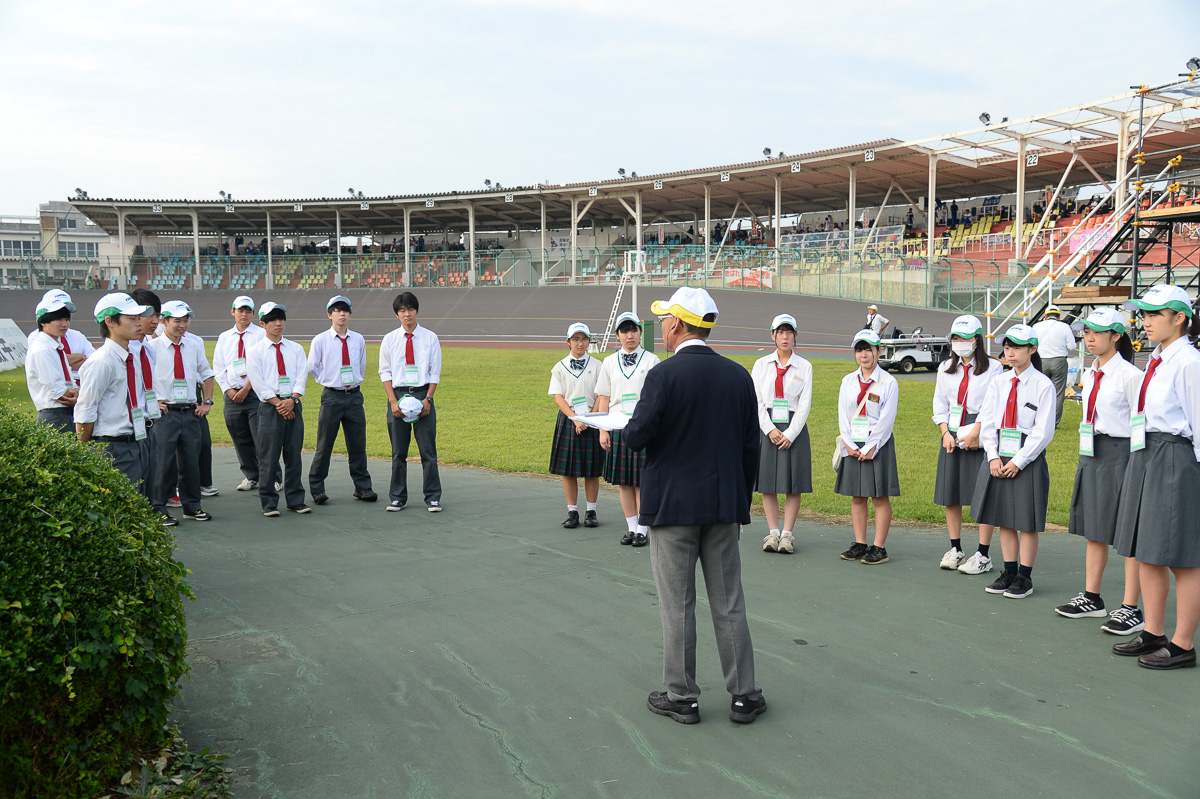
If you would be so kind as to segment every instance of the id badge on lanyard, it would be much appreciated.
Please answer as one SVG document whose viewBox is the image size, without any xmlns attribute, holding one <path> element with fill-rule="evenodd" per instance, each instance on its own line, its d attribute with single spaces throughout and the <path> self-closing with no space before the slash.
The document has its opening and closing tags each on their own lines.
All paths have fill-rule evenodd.
<svg viewBox="0 0 1200 799">
<path fill-rule="evenodd" d="M 949 412 L 949 416 L 947 422 L 947 430 L 952 433 L 957 433 L 960 428 L 960 423 L 963 416 L 963 406 L 959 405 L 952 405 Z"/>
<path fill-rule="evenodd" d="M 588 405 L 586 397 L 575 397 L 570 400 L 570 404 L 574 415 L 582 415 L 588 413 Z"/>
<path fill-rule="evenodd" d="M 869 417 L 863 416 L 856 416 L 851 421 L 851 439 L 855 442 L 864 442 L 869 438 L 871 429 L 871 421 Z"/>
<path fill-rule="evenodd" d="M 160 418 L 161 414 L 158 403 L 156 391 L 149 389 L 144 391 L 145 414 L 146 418 L 153 420 Z"/>
<path fill-rule="evenodd" d="M 627 415 L 632 415 L 636 406 L 638 399 L 637 393 L 633 392 L 629 392 L 622 395 L 622 411 Z"/>
<path fill-rule="evenodd" d="M 1013 457 L 1018 453 L 1021 447 L 1021 430 L 1013 428 L 1002 428 L 999 433 L 999 454 L 1002 456 Z"/>
<path fill-rule="evenodd" d="M 340 377 L 341 385 L 346 386 L 351 386 L 355 384 L 353 368 L 351 365 L 340 366 Z"/>
<path fill-rule="evenodd" d="M 177 402 L 187 402 L 190 398 L 190 390 L 189 383 L 185 380 L 181 380 L 177 379 L 172 381 L 172 401 Z"/>
<path fill-rule="evenodd" d="M 785 398 L 775 398 L 772 402 L 771 417 L 772 421 L 778 423 L 786 423 L 789 421 L 788 416 L 789 413 L 788 402 Z"/>
<path fill-rule="evenodd" d="M 1130 450 L 1132 452 L 1141 450 L 1145 448 L 1146 434 L 1146 417 L 1144 412 L 1131 416 L 1131 423 Z"/>
<path fill-rule="evenodd" d="M 1082 456 L 1094 456 L 1094 425 L 1082 421 L 1079 426 L 1079 454 Z"/>
<path fill-rule="evenodd" d="M 133 426 L 135 440 L 141 441 L 146 438 L 147 434 L 146 422 L 141 408 L 131 408 L 131 418 Z"/>
<path fill-rule="evenodd" d="M 277 393 L 278 397 L 285 399 L 292 397 L 291 381 L 289 376 L 284 375 L 278 376 L 278 388 Z"/>
<path fill-rule="evenodd" d="M 238 377 L 243 378 L 247 377 L 246 358 L 234 358 L 232 365 L 235 373 Z"/>
<path fill-rule="evenodd" d="M 403 375 L 404 385 L 411 386 L 419 385 L 417 381 L 419 377 L 418 365 L 404 365 Z"/>
</svg>

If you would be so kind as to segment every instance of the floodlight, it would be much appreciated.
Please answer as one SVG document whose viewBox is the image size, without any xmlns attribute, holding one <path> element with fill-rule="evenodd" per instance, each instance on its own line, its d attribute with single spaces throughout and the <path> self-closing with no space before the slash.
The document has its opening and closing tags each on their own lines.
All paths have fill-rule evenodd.
<svg viewBox="0 0 1200 799">
<path fill-rule="evenodd" d="M 636 171 L 631 173 L 631 177 L 636 178 L 637 176 L 637 175 Z"/>
<path fill-rule="evenodd" d="M 484 182 L 485 186 L 489 188 L 492 186 L 492 181 L 489 179 L 485 179 Z"/>
<path fill-rule="evenodd" d="M 355 190 L 351 187 L 347 189 L 351 197 L 355 196 Z"/>
<path fill-rule="evenodd" d="M 781 150 L 778 154 L 778 157 L 781 159 L 786 157 L 785 153 L 782 151 Z"/>
<path fill-rule="evenodd" d="M 1200 57 L 1193 57 L 1187 61 L 1186 67 L 1190 70 L 1200 70 Z"/>
<path fill-rule="evenodd" d="M 620 176 L 624 177 L 626 174 L 626 170 L 623 168 L 619 168 L 617 171 Z"/>
<path fill-rule="evenodd" d="M 763 151 L 762 151 L 764 156 L 769 158 L 771 154 L 772 150 L 770 147 L 764 147 Z"/>
<path fill-rule="evenodd" d="M 1007 123 L 1009 119 L 1006 115 L 1005 117 L 1002 118 L 1001 123 L 1002 124 Z"/>
<path fill-rule="evenodd" d="M 81 189 L 77 187 L 74 191 L 75 191 L 77 195 L 81 195 L 83 193 Z"/>
<path fill-rule="evenodd" d="M 982 112 L 978 117 L 980 122 L 985 125 L 989 125 L 991 120 L 990 114 L 986 112 Z"/>
<path fill-rule="evenodd" d="M 220 190 L 219 193 L 220 197 L 225 198 L 226 198 L 226 193 L 224 190 Z"/>
</svg>

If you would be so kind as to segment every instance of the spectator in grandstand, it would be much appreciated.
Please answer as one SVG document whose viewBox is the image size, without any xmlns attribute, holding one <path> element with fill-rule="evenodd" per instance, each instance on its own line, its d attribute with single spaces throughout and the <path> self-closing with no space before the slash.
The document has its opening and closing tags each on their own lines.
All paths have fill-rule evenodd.
<svg viewBox="0 0 1200 799">
<path fill-rule="evenodd" d="M 604 453 L 600 445 L 599 431 L 571 418 L 593 411 L 597 398 L 596 386 L 601 368 L 599 363 L 586 352 L 591 341 L 591 331 L 585 323 L 575 322 L 568 327 L 566 340 L 571 352 L 552 367 L 548 393 L 559 409 L 553 434 L 549 472 L 561 477 L 568 512 L 562 526 L 571 530 L 579 525 L 578 492 L 578 478 L 584 478 L 586 505 L 584 527 L 598 527 L 596 508 L 599 490 L 599 479 L 604 469 Z"/>
<path fill-rule="evenodd" d="M 906 214 L 905 219 L 905 227 L 912 228 L 914 224 L 914 209 L 910 206 Z"/>
<path fill-rule="evenodd" d="M 280 457 L 283 461 L 283 484 L 288 510 L 302 514 L 312 511 L 303 501 L 305 493 L 301 478 L 304 425 L 301 399 L 305 392 L 307 377 L 307 358 L 302 346 L 284 337 L 287 308 L 274 302 L 266 302 L 259 309 L 258 315 L 266 335 L 249 347 L 247 358 L 248 375 L 253 391 L 259 398 L 260 404 L 257 414 L 259 451 L 259 493 L 263 516 L 278 517 L 278 491 L 276 487 Z"/>
<path fill-rule="evenodd" d="M 1051 304 L 1046 309 L 1043 320 L 1032 326 L 1038 343 L 1038 351 L 1041 362 L 1040 371 L 1053 381 L 1056 405 L 1055 416 L 1055 429 L 1061 421 L 1068 373 L 1068 357 L 1072 351 L 1076 349 L 1076 341 L 1070 326 L 1061 321 L 1061 310 L 1056 306 Z"/>
<path fill-rule="evenodd" d="M 633 313 L 624 312 L 616 320 L 617 337 L 620 343 L 620 351 L 605 358 L 596 383 L 596 412 L 618 411 L 631 416 L 641 396 L 647 374 L 659 363 L 658 356 L 641 348 L 642 324 Z M 623 444 L 621 431 L 610 432 L 601 430 L 599 434 L 600 447 L 606 452 L 603 471 L 606 482 L 618 486 L 621 505 L 629 530 L 620 540 L 621 545 L 646 546 L 648 527 L 639 524 L 640 476 L 645 454 L 630 449 Z"/>
<path fill-rule="evenodd" d="M 900 495 L 893 431 L 898 405 L 898 385 L 895 379 L 878 365 L 881 344 L 879 336 L 872 330 L 864 329 L 855 334 L 852 343 L 859 368 L 847 375 L 841 382 L 838 401 L 840 440 L 835 492 L 852 498 L 851 512 L 855 541 L 840 557 L 844 560 L 858 560 L 867 565 L 883 564 L 889 560 L 885 545 L 892 514 L 891 497 Z M 873 544 L 867 545 L 868 498 L 874 502 L 875 528 Z"/>
<path fill-rule="evenodd" d="M 68 300 L 56 295 L 48 301 L 44 298 L 35 308 L 36 330 L 31 334 L 25 358 L 25 369 L 28 390 L 37 412 L 37 421 L 65 432 L 74 432 L 73 410 L 78 394 L 78 387 L 72 375 L 64 348 L 65 336 L 69 328 L 71 314 L 76 311 L 76 306 Z"/>
<path fill-rule="evenodd" d="M 344 430 L 351 477 L 355 487 L 353 495 L 356 499 L 374 503 L 378 496 L 373 492 L 366 454 L 366 421 L 361 387 L 365 372 L 365 339 L 347 328 L 352 309 L 350 298 L 339 294 L 327 302 L 327 316 L 333 326 L 314 337 L 310 345 L 308 360 L 308 372 L 323 387 L 320 402 L 316 448 L 309 472 L 309 490 L 316 505 L 324 505 L 328 500 L 325 484 L 333 448 L 340 428 Z"/>
<path fill-rule="evenodd" d="M 380 347 L 379 374 L 388 398 L 389 408 L 387 419 L 392 455 L 388 511 L 401 511 L 405 506 L 408 498 L 407 477 L 407 459 L 411 441 L 415 436 L 422 466 L 423 496 L 429 512 L 440 512 L 442 491 L 436 451 L 437 416 L 433 398 L 440 383 L 442 359 L 440 343 L 436 333 L 418 324 L 419 301 L 412 292 L 403 292 L 393 300 L 393 310 L 402 326 L 386 334 Z M 421 410 L 415 419 L 407 420 L 400 403 L 407 395 L 421 402 Z"/>
<path fill-rule="evenodd" d="M 230 329 L 223 331 L 218 338 L 212 361 L 216 381 L 224 395 L 223 414 L 244 478 L 237 487 L 238 492 L 257 489 L 259 480 L 259 463 L 257 451 L 258 424 L 257 415 L 261 403 L 248 378 L 248 352 L 253 345 L 264 337 L 264 329 L 253 323 L 255 306 L 251 297 L 242 295 L 234 300 L 231 312 L 235 325 Z"/>
</svg>

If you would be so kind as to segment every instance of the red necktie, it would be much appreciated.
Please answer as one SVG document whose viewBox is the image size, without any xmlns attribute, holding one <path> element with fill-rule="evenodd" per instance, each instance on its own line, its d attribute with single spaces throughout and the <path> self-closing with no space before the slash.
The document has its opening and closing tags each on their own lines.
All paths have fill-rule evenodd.
<svg viewBox="0 0 1200 799">
<path fill-rule="evenodd" d="M 66 354 L 73 354 L 66 335 L 65 332 L 61 339 L 62 347 Z"/>
<path fill-rule="evenodd" d="M 874 381 L 870 380 L 865 383 L 859 378 L 857 377 L 860 389 L 856 402 L 861 408 L 857 415 L 860 416 L 866 416 L 866 409 L 863 400 Z"/>
<path fill-rule="evenodd" d="M 967 412 L 967 400 L 969 384 L 969 376 L 970 370 L 965 361 L 962 365 L 964 373 L 958 391 L 957 400 L 957 404 L 962 407 L 962 414 L 959 425 L 961 426 L 965 425 Z"/>
<path fill-rule="evenodd" d="M 130 419 L 132 422 L 132 410 L 137 404 L 137 396 L 136 379 L 132 353 L 128 353 L 126 358 L 127 374 L 128 402 Z"/>
<path fill-rule="evenodd" d="M 63 347 L 59 347 L 57 351 L 59 355 L 65 379 L 68 384 L 72 384 L 74 382 L 71 376 L 70 371 L 65 356 Z M 65 347 L 65 336 L 62 343 Z"/>
<path fill-rule="evenodd" d="M 181 351 L 181 343 L 171 345 L 175 348 L 174 359 L 174 378 L 177 380 L 185 379 L 185 371 Z"/>
<path fill-rule="evenodd" d="M 73 383 L 78 386 L 80 384 L 78 379 L 71 378 L 69 369 L 66 363 L 66 359 L 63 353 L 68 354 L 73 354 L 65 333 L 60 339 L 61 345 L 60 358 L 63 362 L 64 368 L 68 383 Z"/>
<path fill-rule="evenodd" d="M 1138 410 L 1139 415 L 1144 411 L 1145 398 L 1148 385 L 1151 379 L 1162 360 L 1160 356 L 1151 359 L 1139 393 Z"/>
<path fill-rule="evenodd" d="M 238 343 L 237 356 L 240 359 L 244 359 L 246 356 L 245 352 L 244 339 L 243 341 L 244 332 L 240 332 L 242 333 L 238 333 L 239 339 Z"/>
<path fill-rule="evenodd" d="M 1017 424 L 1018 398 L 1018 390 L 1019 378 L 1014 376 L 1008 398 L 1002 427 L 1010 429 L 1016 428 Z"/>
<path fill-rule="evenodd" d="M 350 354 L 348 346 L 348 336 L 339 338 L 342 344 L 342 366 L 347 366 L 351 364 L 350 358 Z"/>
<path fill-rule="evenodd" d="M 1094 373 L 1094 378 L 1093 389 L 1088 399 L 1086 418 L 1087 423 L 1094 425 L 1096 403 L 1103 372 L 1097 369 Z"/>
<path fill-rule="evenodd" d="M 784 397 L 784 389 L 783 387 L 784 377 L 786 373 L 790 368 L 790 364 L 782 368 L 776 365 L 775 391 L 775 395 L 778 399 Z"/>
<path fill-rule="evenodd" d="M 281 342 L 273 344 L 277 351 L 277 370 L 278 376 L 287 376 L 285 361 L 281 349 Z"/>
<path fill-rule="evenodd" d="M 140 350 L 140 359 L 143 376 L 144 389 L 148 391 L 152 390 L 152 370 L 145 348 L 144 344 Z"/>
<path fill-rule="evenodd" d="M 415 358 L 413 342 L 413 333 L 406 332 L 405 335 L 407 340 L 406 345 L 405 361 L 406 365 L 415 365 Z"/>
</svg>

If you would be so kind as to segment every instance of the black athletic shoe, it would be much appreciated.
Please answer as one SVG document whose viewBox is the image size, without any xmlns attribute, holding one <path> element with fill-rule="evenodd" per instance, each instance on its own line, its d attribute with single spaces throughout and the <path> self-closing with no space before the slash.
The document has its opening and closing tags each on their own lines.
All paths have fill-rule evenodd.
<svg viewBox="0 0 1200 799">
<path fill-rule="evenodd" d="M 329 498 L 327 494 L 323 492 L 312 494 L 313 501 L 317 505 L 325 505 Z"/>
<path fill-rule="evenodd" d="M 1143 612 L 1136 608 L 1131 609 L 1121 606 L 1113 612 L 1107 621 L 1100 627 L 1102 631 L 1118 635 L 1130 635 L 1142 631 L 1145 626 Z"/>
<path fill-rule="evenodd" d="M 567 519 L 562 523 L 562 527 L 569 529 L 573 529 L 579 527 L 579 515 L 577 510 L 568 511 Z"/>
<path fill-rule="evenodd" d="M 596 511 L 592 510 L 586 510 L 583 523 L 585 527 L 592 528 L 598 527 L 598 521 Z"/>
<path fill-rule="evenodd" d="M 871 545 L 868 549 L 867 553 L 862 557 L 861 562 L 868 565 L 874 565 L 884 563 L 889 561 L 886 549 L 882 547 Z"/>
<path fill-rule="evenodd" d="M 311 508 L 303 503 L 298 505 L 291 505 L 287 506 L 287 510 L 300 514 L 306 514 L 311 512 Z"/>
<path fill-rule="evenodd" d="M 1081 592 L 1066 604 L 1058 606 L 1054 609 L 1056 613 L 1067 618 L 1104 617 L 1108 616 L 1102 599 L 1094 600 L 1087 598 L 1086 594 Z"/>
<path fill-rule="evenodd" d="M 172 528 L 178 526 L 178 520 L 167 514 L 162 515 L 162 522 L 164 527 L 168 528 Z"/>
<path fill-rule="evenodd" d="M 1003 593 L 1006 598 L 1021 599 L 1030 596 L 1034 591 L 1033 584 L 1031 578 L 1018 573 L 1009 586 Z"/>
<path fill-rule="evenodd" d="M 633 542 L 635 534 L 635 531 L 629 531 L 621 538 L 619 543 L 622 545 L 631 545 Z"/>
<path fill-rule="evenodd" d="M 353 495 L 355 499 L 367 502 L 376 502 L 379 496 L 372 490 L 368 489 L 363 491 L 356 491 Z"/>
<path fill-rule="evenodd" d="M 767 711 L 767 704 L 764 697 L 760 695 L 758 699 L 752 701 L 740 696 L 734 696 L 731 704 L 730 719 L 735 722 L 742 723 L 752 723 L 757 716 Z"/>
<path fill-rule="evenodd" d="M 687 702 L 672 702 L 664 691 L 655 691 L 650 694 L 647 701 L 648 708 L 653 712 L 659 715 L 667 716 L 680 723 L 687 724 L 693 724 L 701 721 L 697 703 L 693 701 Z"/>
<path fill-rule="evenodd" d="M 1018 575 L 1017 573 L 1001 572 L 998 578 L 991 584 L 984 588 L 986 592 L 994 594 L 1003 594 L 1012 586 Z"/>
<path fill-rule="evenodd" d="M 183 512 L 183 518 L 197 521 L 210 521 L 213 517 L 208 513 L 201 509 L 197 509 L 194 513 Z"/>
<path fill-rule="evenodd" d="M 869 547 L 864 543 L 854 542 L 849 549 L 840 554 L 842 560 L 861 560 L 867 554 Z"/>
</svg>

